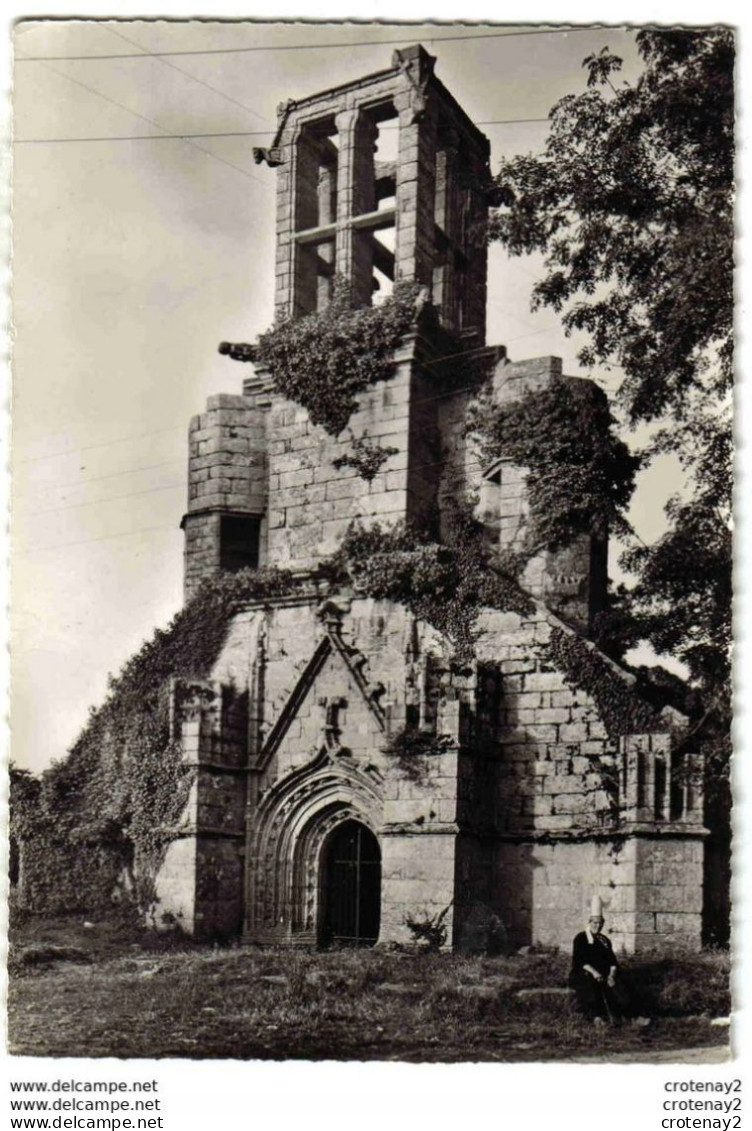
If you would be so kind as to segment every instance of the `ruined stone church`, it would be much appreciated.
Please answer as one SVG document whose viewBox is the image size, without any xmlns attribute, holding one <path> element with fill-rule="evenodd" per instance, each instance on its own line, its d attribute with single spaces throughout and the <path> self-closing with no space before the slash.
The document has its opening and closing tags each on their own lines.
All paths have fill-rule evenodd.
<svg viewBox="0 0 752 1131">
<path fill-rule="evenodd" d="M 251 603 L 235 616 L 210 678 L 174 685 L 173 726 L 195 779 L 184 820 L 157 876 L 158 907 L 201 936 L 237 936 L 253 943 L 298 945 L 410 942 L 410 924 L 442 921 L 453 948 L 477 949 L 486 930 L 500 932 L 508 944 L 569 945 L 595 893 L 601 897 L 613 943 L 627 953 L 677 939 L 700 946 L 704 836 L 701 793 L 676 753 L 677 711 L 656 709 L 640 733 L 613 733 L 595 696 L 551 659 L 550 638 L 574 642 L 624 695 L 635 696 L 633 676 L 598 652 L 587 633 L 605 598 L 607 545 L 595 532 L 531 559 L 522 578 L 535 608 L 530 615 L 486 609 L 478 621 L 474 663 L 457 670 L 449 641 L 398 603 L 328 589 L 317 568 L 337 547 L 352 519 L 417 522 L 443 508 L 451 491 L 475 494 L 490 539 L 501 549 L 519 547 L 527 526 L 526 470 L 503 457 L 485 467 L 466 435 L 465 419 L 474 390 L 455 359 L 471 352 L 484 358 L 497 399 L 516 401 L 562 375 L 557 357 L 511 362 L 503 346 L 486 346 L 485 188 L 489 179 L 489 143 L 433 72 L 435 60 L 419 46 L 396 52 L 389 68 L 281 107 L 273 146 L 255 153 L 277 185 L 276 311 L 283 318 L 324 309 L 337 276 L 346 279 L 356 304 L 370 304 L 396 280 L 413 280 L 428 290 L 436 320 L 405 337 L 395 356 L 392 376 L 367 388 L 350 423 L 353 434 L 369 436 L 394 452 L 370 482 L 335 461 L 346 444 L 312 423 L 305 409 L 281 397 L 262 366 L 248 367 L 242 393 L 214 396 L 190 425 L 189 500 L 184 520 L 186 596 L 217 570 L 276 565 L 292 571 L 300 583 L 288 596 Z M 384 751 L 390 737 L 407 725 L 442 738 L 422 777 L 407 775 Z M 572 395 L 604 396 L 592 382 L 571 377 Z M 222 352 L 245 361 L 248 347 L 224 344 Z"/>
</svg>

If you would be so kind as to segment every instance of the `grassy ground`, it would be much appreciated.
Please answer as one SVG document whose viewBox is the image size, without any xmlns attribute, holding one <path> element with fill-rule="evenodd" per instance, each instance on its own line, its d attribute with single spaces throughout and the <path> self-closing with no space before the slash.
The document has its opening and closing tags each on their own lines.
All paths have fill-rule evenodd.
<svg viewBox="0 0 752 1131">
<path fill-rule="evenodd" d="M 728 1016 L 728 955 L 719 952 L 629 963 L 654 1021 L 645 1029 L 628 1025 L 596 1031 L 580 1019 L 567 995 L 542 996 L 519 994 L 524 988 L 565 986 L 568 956 L 552 952 L 493 958 L 468 958 L 447 954 L 359 951 L 312 953 L 239 947 L 216 949 L 161 936 L 149 936 L 123 924 L 102 921 L 85 928 L 79 918 L 39 919 L 20 915 L 10 930 L 9 1051 L 29 1056 L 148 1057 L 442 1061 L 533 1061 L 630 1054 L 641 1060 L 662 1050 L 726 1044 L 729 1031 L 710 1026 L 711 1017 Z"/>
</svg>

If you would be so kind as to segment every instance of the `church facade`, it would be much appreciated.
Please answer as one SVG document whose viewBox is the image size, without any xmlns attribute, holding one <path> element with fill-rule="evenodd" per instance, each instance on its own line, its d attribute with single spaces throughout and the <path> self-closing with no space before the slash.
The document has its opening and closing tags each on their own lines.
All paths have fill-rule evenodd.
<svg viewBox="0 0 752 1131">
<path fill-rule="evenodd" d="M 594 532 L 529 560 L 522 581 L 532 600 L 528 614 L 488 609 L 479 617 L 473 662 L 454 663 L 451 642 L 401 604 L 330 586 L 319 567 L 337 548 L 350 523 L 442 520 L 454 494 L 473 494 L 490 539 L 501 550 L 520 547 L 527 522 L 526 470 L 504 457 L 485 467 L 466 430 L 468 406 L 476 393 L 457 357 L 482 358 L 497 400 L 514 402 L 562 377 L 560 360 L 548 357 L 516 362 L 485 341 L 487 141 L 435 75 L 433 59 L 419 46 L 395 53 L 390 68 L 280 108 L 277 136 L 257 157 L 277 183 L 276 308 L 282 318 L 324 310 L 337 277 L 346 279 L 355 302 L 364 305 L 402 278 L 423 286 L 436 316 L 402 340 L 390 375 L 361 394 L 349 435 L 366 436 L 393 452 L 370 481 L 339 460 L 349 441 L 312 423 L 306 410 L 276 393 L 264 368 L 256 365 L 239 395 L 216 395 L 190 424 L 189 505 L 184 519 L 186 596 L 219 570 L 274 565 L 292 571 L 298 583 L 288 596 L 250 603 L 236 614 L 210 679 L 174 681 L 172 727 L 194 776 L 187 808 L 157 877 L 158 908 L 198 935 L 291 945 L 410 942 L 419 928 L 445 928 L 447 945 L 463 950 L 530 944 L 567 945 L 582 923 L 593 894 L 601 896 L 614 945 L 629 952 L 678 940 L 700 947 L 703 862 L 702 794 L 691 756 L 677 747 L 683 716 L 639 703 L 632 676 L 599 652 L 587 636 L 606 593 L 606 541 Z M 394 754 L 394 738 L 411 730 L 437 740 L 410 770 Z M 615 726 L 605 705 L 609 698 L 634 703 L 635 730 Z M 570 377 L 572 396 L 603 397 L 594 383 Z M 584 673 L 596 670 L 607 694 L 594 693 Z M 222 352 L 247 361 L 249 347 L 226 344 Z"/>
</svg>

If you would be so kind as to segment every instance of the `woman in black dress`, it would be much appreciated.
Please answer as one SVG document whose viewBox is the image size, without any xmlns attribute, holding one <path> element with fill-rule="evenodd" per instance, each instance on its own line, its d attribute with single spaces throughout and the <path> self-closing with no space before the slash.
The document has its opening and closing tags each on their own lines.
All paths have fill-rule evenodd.
<svg viewBox="0 0 752 1131">
<path fill-rule="evenodd" d="M 602 933 L 604 922 L 602 913 L 594 909 L 588 921 L 587 929 L 575 936 L 573 944 L 572 967 L 569 980 L 576 993 L 579 1007 L 588 1019 L 597 1022 L 621 1020 L 630 1014 L 628 995 L 619 973 L 619 965 L 609 938 Z"/>
</svg>

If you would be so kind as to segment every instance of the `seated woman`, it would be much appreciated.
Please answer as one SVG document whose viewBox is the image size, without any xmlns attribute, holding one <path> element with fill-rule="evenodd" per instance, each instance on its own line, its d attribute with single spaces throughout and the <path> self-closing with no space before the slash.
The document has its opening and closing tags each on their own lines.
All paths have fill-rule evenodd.
<svg viewBox="0 0 752 1131">
<path fill-rule="evenodd" d="M 619 970 L 619 965 L 609 938 L 602 933 L 604 922 L 600 900 L 596 895 L 593 901 L 587 929 L 576 936 L 573 943 L 572 967 L 568 984 L 575 990 L 579 1007 L 588 1019 L 597 1023 L 608 1021 L 618 1021 L 632 1015 L 629 993 Z"/>
</svg>

